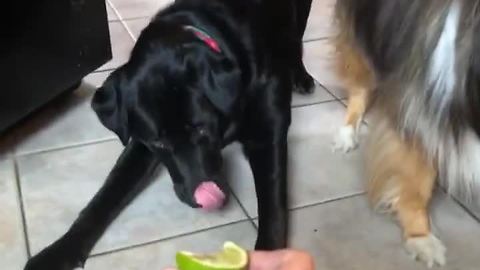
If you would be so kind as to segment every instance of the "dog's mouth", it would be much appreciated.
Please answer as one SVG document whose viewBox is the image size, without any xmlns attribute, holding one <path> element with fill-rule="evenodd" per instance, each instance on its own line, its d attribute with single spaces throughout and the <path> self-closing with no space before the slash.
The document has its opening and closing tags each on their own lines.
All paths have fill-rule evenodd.
<svg viewBox="0 0 480 270">
<path fill-rule="evenodd" d="M 226 200 L 226 196 L 224 192 L 219 188 L 217 184 L 212 181 L 208 181 L 206 182 L 202 182 L 196 189 L 194 193 L 194 198 L 196 203 L 203 209 L 209 211 L 218 210 L 224 205 Z"/>
</svg>

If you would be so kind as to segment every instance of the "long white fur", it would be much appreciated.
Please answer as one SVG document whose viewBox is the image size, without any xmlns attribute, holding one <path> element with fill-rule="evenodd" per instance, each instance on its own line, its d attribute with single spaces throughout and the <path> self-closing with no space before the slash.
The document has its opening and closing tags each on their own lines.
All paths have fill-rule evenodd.
<svg viewBox="0 0 480 270">
<path fill-rule="evenodd" d="M 459 20 L 461 9 L 458 2 L 454 1 L 448 12 L 440 37 L 433 53 L 428 73 L 428 83 L 433 86 L 433 99 L 441 104 L 441 108 L 447 105 L 447 102 L 452 98 L 457 80 L 455 67 L 456 61 L 456 41 L 459 24 Z"/>
<path fill-rule="evenodd" d="M 456 0 L 454 0 L 449 8 L 445 19 L 439 31 L 439 37 L 435 45 L 426 70 L 427 77 L 425 81 L 419 82 L 413 81 L 407 87 L 402 105 L 404 112 L 404 116 L 403 127 L 419 137 L 424 144 L 430 157 L 434 157 L 438 154 L 437 147 L 443 144 L 442 140 L 446 138 L 443 131 L 445 122 L 444 117 L 448 117 L 448 107 L 455 91 L 457 79 L 456 70 L 456 40 L 459 29 L 459 23 L 461 11 L 461 4 Z M 433 41 L 431 37 L 425 39 L 426 47 L 430 47 L 429 43 Z M 437 31 L 434 25 L 429 31 Z M 428 88 L 419 92 L 418 88 L 424 88 Z M 424 50 L 418 47 L 413 50 Z"/>
<path fill-rule="evenodd" d="M 453 139 L 453 134 L 444 135 L 442 130 L 441 123 L 437 123 L 437 133 L 436 137 L 440 140 L 432 140 L 437 145 L 426 143 L 430 153 L 434 152 L 438 155 L 440 179 L 442 180 L 449 190 L 455 193 L 459 193 L 467 199 L 471 199 L 472 190 L 479 181 L 480 171 L 480 142 L 472 130 L 466 130 L 461 136 L 458 145 Z M 427 80 L 433 88 L 432 96 L 434 104 L 430 104 L 438 109 L 437 116 L 445 112 L 453 97 L 457 81 L 456 72 L 456 41 L 459 28 L 461 9 L 459 1 L 454 0 L 450 7 L 439 39 L 434 51 L 430 66 Z"/>
<path fill-rule="evenodd" d="M 429 64 L 427 74 L 426 83 L 430 90 L 431 98 L 427 102 L 427 108 L 425 108 L 425 100 L 416 95 L 411 96 L 403 101 L 406 107 L 405 116 L 405 126 L 414 132 L 421 140 L 430 158 L 437 161 L 440 179 L 450 192 L 461 196 L 468 200 L 472 198 L 473 189 L 480 187 L 480 141 L 477 135 L 470 129 L 465 130 L 460 136 L 459 141 L 455 143 L 453 132 L 443 124 L 448 116 L 449 107 L 458 87 L 463 87 L 460 83 L 461 78 L 457 78 L 456 54 L 457 50 L 457 36 L 459 31 L 462 8 L 461 1 L 454 0 L 450 6 Z M 412 88 L 419 87 L 412 84 Z"/>
</svg>

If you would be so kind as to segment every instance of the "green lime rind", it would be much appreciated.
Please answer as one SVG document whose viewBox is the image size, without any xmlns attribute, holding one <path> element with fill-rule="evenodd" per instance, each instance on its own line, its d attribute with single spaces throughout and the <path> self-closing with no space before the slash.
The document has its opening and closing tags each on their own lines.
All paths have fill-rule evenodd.
<svg viewBox="0 0 480 270">
<path fill-rule="evenodd" d="M 246 251 L 232 242 L 226 242 L 223 247 L 223 250 L 217 253 L 211 254 L 196 254 L 189 252 L 181 251 L 176 254 L 176 258 L 177 268 L 180 270 L 244 270 L 247 268 L 248 260 L 248 255 Z"/>
</svg>

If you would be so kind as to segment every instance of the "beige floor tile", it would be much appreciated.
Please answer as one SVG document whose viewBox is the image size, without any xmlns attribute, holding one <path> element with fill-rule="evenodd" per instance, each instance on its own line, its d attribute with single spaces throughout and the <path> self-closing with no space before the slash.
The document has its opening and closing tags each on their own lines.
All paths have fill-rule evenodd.
<svg viewBox="0 0 480 270">
<path fill-rule="evenodd" d="M 33 114 L 6 135 L 14 138 L 8 143 L 15 148 L 17 154 L 22 154 L 62 147 L 70 146 L 102 140 L 112 139 L 116 136 L 104 127 L 100 122 L 91 107 L 91 99 L 96 88 L 100 85 L 110 72 L 101 72 L 88 75 L 84 80 L 80 88 L 73 92 L 59 98 L 44 108 Z"/>
<path fill-rule="evenodd" d="M 291 238 L 292 246 L 310 251 L 315 256 L 317 263 L 316 269 L 327 270 L 363 270 L 367 269 L 396 270 L 423 270 L 428 268 L 424 265 L 411 259 L 403 248 L 400 229 L 390 218 L 373 213 L 369 208 L 366 198 L 363 196 L 297 210 L 292 213 L 292 231 Z M 432 207 L 432 218 L 434 225 L 434 231 L 447 247 L 447 266 L 437 269 L 460 270 L 471 270 L 478 269 L 480 243 L 475 236 L 480 234 L 480 224 L 476 222 L 451 200 L 442 193 L 439 193 Z"/>
<path fill-rule="evenodd" d="M 336 98 L 330 94 L 323 86 L 317 83 L 316 84 L 314 93 L 310 94 L 301 94 L 294 92 L 292 98 L 292 106 L 303 106 L 317 103 L 322 102 L 333 100 Z"/>
<path fill-rule="evenodd" d="M 86 87 L 90 86 L 93 88 L 97 88 L 101 86 L 106 79 L 111 73 L 112 72 L 111 70 L 109 71 L 97 72 L 91 73 L 84 78 L 83 81 Z"/>
<path fill-rule="evenodd" d="M 134 0 L 136 1 L 128 0 L 110 0 L 113 6 L 119 13 L 122 19 L 127 19 L 145 17 L 150 17 L 157 13 L 161 9 L 165 7 L 174 2 L 173 0 Z"/>
<path fill-rule="evenodd" d="M 108 2 L 108 1 L 105 2 L 106 6 L 107 16 L 109 21 L 113 21 L 118 20 L 118 17 L 114 11 L 111 6 Z"/>
<path fill-rule="evenodd" d="M 20 210 L 19 200 L 17 194 L 16 182 L 14 170 L 14 165 L 12 160 L 6 159 L 0 157 L 0 261 L 2 269 L 21 269 L 25 264 L 27 257 L 24 236 Z"/>
<path fill-rule="evenodd" d="M 358 193 L 364 191 L 363 170 L 360 160 L 362 148 L 349 154 L 333 153 L 332 148 L 332 143 L 335 133 L 342 123 L 345 108 L 337 102 L 329 102 L 321 104 L 293 109 L 292 122 L 289 134 L 289 194 L 291 207 L 298 207 L 333 199 Z M 226 151 L 225 168 L 229 175 L 228 177 L 231 181 L 232 188 L 251 217 L 257 216 L 257 206 L 252 174 L 248 163 L 242 154 L 239 147 L 232 147 Z"/>
<path fill-rule="evenodd" d="M 112 51 L 112 60 L 111 60 L 96 70 L 101 71 L 109 69 L 113 69 L 118 67 L 123 64 L 129 59 L 130 53 L 134 45 L 134 41 L 120 21 L 116 21 L 112 22 L 109 22 L 110 36 Z"/>
<path fill-rule="evenodd" d="M 334 65 L 334 54 L 335 50 L 329 39 L 322 40 L 304 43 L 304 61 L 308 71 L 312 74 L 313 77 L 332 93 L 339 98 L 346 98 L 346 93 L 343 89 L 343 85 L 335 72 Z"/>
<path fill-rule="evenodd" d="M 333 11 L 336 0 L 313 0 L 310 14 L 306 30 L 304 36 L 304 40 L 309 40 L 323 38 L 332 36 L 334 34 Z"/>
<path fill-rule="evenodd" d="M 104 270 L 108 269 L 123 270 L 140 270 L 157 269 L 161 270 L 165 267 L 175 265 L 175 255 L 178 250 L 186 250 L 196 252 L 215 252 L 219 250 L 225 241 L 233 241 L 245 248 L 252 249 L 256 238 L 256 231 L 249 221 L 201 232 L 195 234 L 160 242 L 153 244 L 129 250 L 92 258 L 87 261 L 85 270 Z"/>
<path fill-rule="evenodd" d="M 468 199 L 463 196 L 460 196 L 456 195 L 456 198 L 458 198 L 458 201 L 463 205 L 475 216 L 480 220 L 480 196 L 477 195 L 475 198 L 472 198 Z"/>
<path fill-rule="evenodd" d="M 64 233 L 88 201 L 99 189 L 122 149 L 122 145 L 114 141 L 86 146 L 22 157 L 18 160 L 24 199 L 32 253 L 36 253 Z M 208 213 L 183 205 L 174 194 L 171 181 L 167 173 L 163 172 L 158 176 L 156 181 L 146 190 L 125 210 L 108 230 L 95 249 L 95 253 L 124 247 L 191 232 L 245 219 L 245 215 L 233 197 L 226 209 L 218 212 Z M 43 226 L 47 221 L 50 226 Z"/>
<path fill-rule="evenodd" d="M 149 23 L 151 19 L 149 17 L 145 17 L 145 18 L 134 19 L 125 21 L 126 24 L 130 31 L 134 36 L 136 38 L 138 38 L 141 32 Z"/>
</svg>

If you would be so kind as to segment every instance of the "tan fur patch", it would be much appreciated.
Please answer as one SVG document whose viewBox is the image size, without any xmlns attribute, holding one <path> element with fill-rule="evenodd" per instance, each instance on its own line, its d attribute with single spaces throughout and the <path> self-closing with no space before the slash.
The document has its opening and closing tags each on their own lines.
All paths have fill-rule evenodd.
<svg viewBox="0 0 480 270">
<path fill-rule="evenodd" d="M 337 22 L 340 30 L 334 41 L 334 45 L 336 49 L 336 56 L 335 69 L 342 80 L 348 95 L 348 99 L 347 114 L 345 120 L 345 125 L 356 127 L 362 118 L 367 108 L 369 102 L 370 94 L 373 90 L 375 86 L 374 74 L 372 71 L 368 62 L 361 51 L 354 45 L 353 34 L 347 22 L 340 17 Z"/>
<path fill-rule="evenodd" d="M 427 161 L 419 145 L 408 143 L 401 138 L 398 134 L 391 126 L 387 119 L 380 116 L 379 119 L 375 119 L 367 145 L 367 171 L 369 179 L 369 184 L 368 189 L 370 198 L 374 206 L 386 209 L 391 212 L 395 213 L 403 230 L 405 238 L 424 236 L 430 234 L 430 227 L 427 207 L 431 198 L 436 176 L 436 171 L 431 163 Z"/>
</svg>

